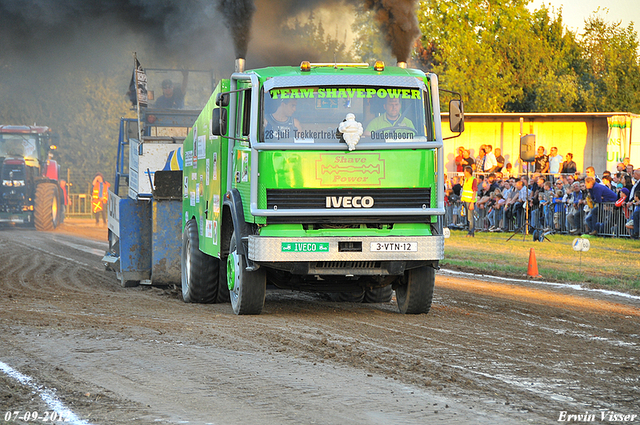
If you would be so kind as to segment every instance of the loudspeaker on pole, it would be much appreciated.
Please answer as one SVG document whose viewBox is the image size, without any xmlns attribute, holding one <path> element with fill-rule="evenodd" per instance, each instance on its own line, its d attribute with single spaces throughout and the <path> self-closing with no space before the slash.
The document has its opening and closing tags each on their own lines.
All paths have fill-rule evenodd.
<svg viewBox="0 0 640 425">
<path fill-rule="evenodd" d="M 535 162 L 535 134 L 528 134 L 520 137 L 520 157 L 523 162 Z"/>
</svg>

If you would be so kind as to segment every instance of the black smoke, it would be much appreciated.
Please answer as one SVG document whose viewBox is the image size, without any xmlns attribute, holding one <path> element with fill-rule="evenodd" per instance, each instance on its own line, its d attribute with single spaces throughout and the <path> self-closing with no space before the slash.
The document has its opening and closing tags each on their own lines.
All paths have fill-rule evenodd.
<svg viewBox="0 0 640 425">
<path fill-rule="evenodd" d="M 420 34 L 418 22 L 415 11 L 417 6 L 417 0 L 365 0 L 365 7 L 375 12 L 376 20 L 380 25 L 386 40 L 393 54 L 399 61 L 406 62 L 410 55 L 413 44 L 416 39 Z"/>
<path fill-rule="evenodd" d="M 233 40 L 235 53 L 237 58 L 246 58 L 248 43 L 249 45 L 252 19 L 256 8 L 252 0 L 219 0 L 218 10 L 224 15 L 225 20 L 225 24 L 230 31 Z"/>
<path fill-rule="evenodd" d="M 3 51 L 0 55 L 28 55 L 38 51 L 45 52 L 84 40 L 88 40 L 93 43 L 93 49 L 99 49 L 105 45 L 109 46 L 112 36 L 118 39 L 124 34 L 140 35 L 146 46 L 151 46 L 157 53 L 178 57 L 192 51 L 189 47 L 201 37 L 211 35 L 211 29 L 221 22 L 214 0 L 61 0 L 0 0 L 0 35 L 3 41 Z"/>
<path fill-rule="evenodd" d="M 314 52 L 300 52 L 299 48 L 278 37 L 282 26 L 289 18 L 320 8 L 339 11 L 361 5 L 374 12 L 377 21 L 394 56 L 400 61 L 406 61 L 419 31 L 415 12 L 417 0 L 19 0 L 0 0 L 0 35 L 3 45 L 0 51 L 0 58 L 12 55 L 29 55 L 35 52 L 45 52 L 84 43 L 87 49 L 106 49 L 128 35 L 137 37 L 138 51 L 149 53 L 146 49 L 150 49 L 159 56 L 177 63 L 194 60 L 214 66 L 218 62 L 221 51 L 229 51 L 233 45 L 236 57 L 248 57 L 250 66 L 267 65 L 270 58 L 288 62 L 300 59 L 299 53 L 310 59 Z M 256 55 L 257 63 L 252 63 L 252 52 Z M 331 28 L 332 22 L 324 22 L 326 28 Z"/>
</svg>

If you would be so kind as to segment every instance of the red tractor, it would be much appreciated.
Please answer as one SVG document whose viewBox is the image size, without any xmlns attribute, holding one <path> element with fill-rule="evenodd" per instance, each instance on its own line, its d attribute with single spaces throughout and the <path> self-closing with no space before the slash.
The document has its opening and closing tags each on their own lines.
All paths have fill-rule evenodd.
<svg viewBox="0 0 640 425">
<path fill-rule="evenodd" d="M 23 223 L 35 226 L 36 230 L 49 231 L 54 229 L 64 220 L 64 208 L 66 197 L 66 185 L 59 180 L 59 165 L 51 158 L 51 152 L 57 148 L 52 143 L 55 137 L 50 128 L 45 126 L 24 126 L 0 125 L 0 176 L 2 183 L 0 190 L 0 222 Z"/>
</svg>

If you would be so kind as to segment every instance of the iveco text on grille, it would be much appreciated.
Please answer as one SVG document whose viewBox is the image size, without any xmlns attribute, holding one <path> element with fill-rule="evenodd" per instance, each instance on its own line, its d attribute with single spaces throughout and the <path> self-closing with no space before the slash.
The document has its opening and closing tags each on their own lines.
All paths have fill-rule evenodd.
<svg viewBox="0 0 640 425">
<path fill-rule="evenodd" d="M 374 199 L 370 196 L 346 196 L 342 197 L 326 196 L 326 208 L 369 208 L 373 207 L 374 203 Z"/>
</svg>

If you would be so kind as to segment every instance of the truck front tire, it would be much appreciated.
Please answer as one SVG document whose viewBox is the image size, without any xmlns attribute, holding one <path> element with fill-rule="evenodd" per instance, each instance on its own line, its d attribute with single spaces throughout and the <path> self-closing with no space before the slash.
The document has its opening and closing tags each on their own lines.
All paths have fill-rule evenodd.
<svg viewBox="0 0 640 425">
<path fill-rule="evenodd" d="M 415 314 L 428 313 L 431 307 L 435 281 L 435 271 L 434 267 L 424 266 L 406 271 L 395 289 L 399 311 L 404 314 Z"/>
<path fill-rule="evenodd" d="M 246 271 L 246 261 L 243 255 L 238 252 L 236 240 L 237 234 L 234 232 L 230 239 L 229 252 L 227 259 L 227 280 L 232 308 L 235 314 L 239 315 L 260 314 L 263 308 L 266 294 L 266 273 L 264 269 L 260 268 L 255 271 Z"/>
<path fill-rule="evenodd" d="M 199 237 L 197 224 L 195 220 L 191 219 L 186 224 L 182 236 L 181 265 L 181 275 L 182 297 L 185 302 L 200 303 L 210 303 L 215 301 L 217 296 L 219 280 L 219 260 L 200 251 L 199 246 Z"/>
</svg>

